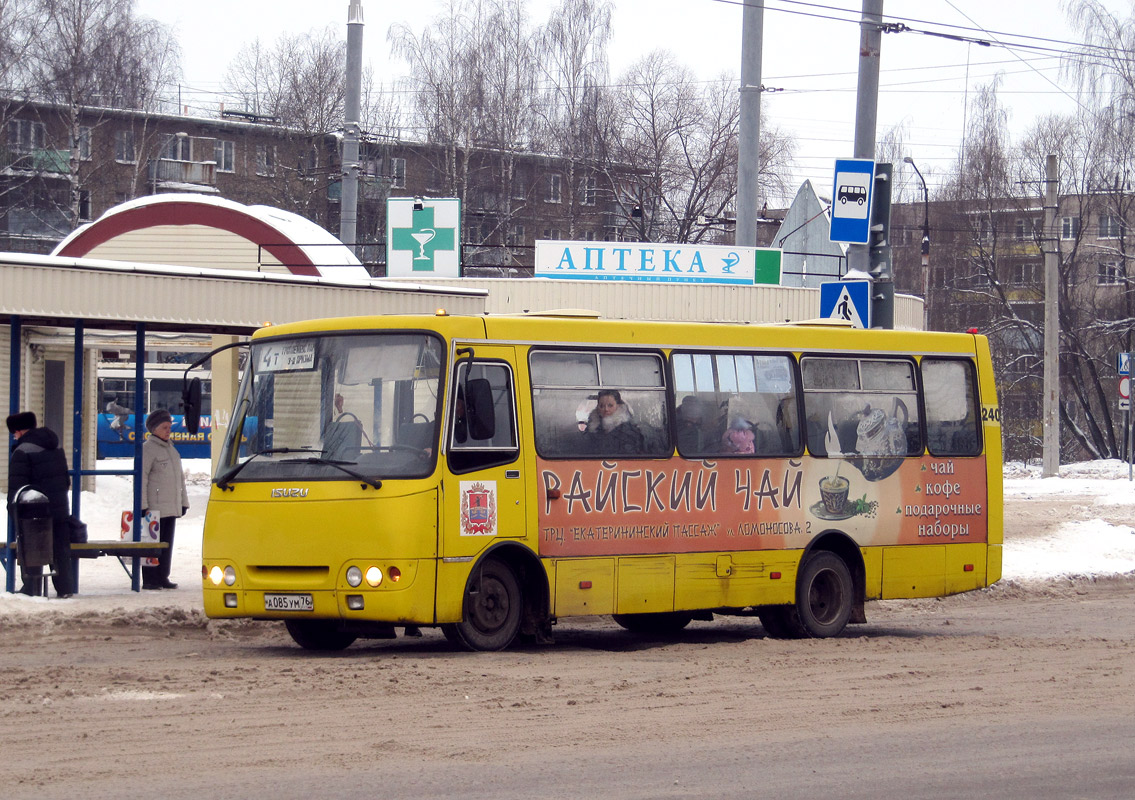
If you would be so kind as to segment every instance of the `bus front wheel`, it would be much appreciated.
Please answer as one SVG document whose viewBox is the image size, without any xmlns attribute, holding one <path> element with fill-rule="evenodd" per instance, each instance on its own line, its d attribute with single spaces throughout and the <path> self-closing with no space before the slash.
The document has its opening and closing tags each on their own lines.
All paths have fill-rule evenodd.
<svg viewBox="0 0 1135 800">
<path fill-rule="evenodd" d="M 465 598 L 463 621 L 442 627 L 447 639 L 468 649 L 478 651 L 498 651 L 507 648 L 516 638 L 519 632 L 522 618 L 523 598 L 519 582 L 514 571 L 507 563 L 494 559 L 489 559 L 482 564 L 475 579 L 471 582 Z"/>
<path fill-rule="evenodd" d="M 345 649 L 357 639 L 356 635 L 335 629 L 334 623 L 320 620 L 287 619 L 285 623 L 286 629 L 296 643 L 304 649 L 319 651 L 337 651 Z"/>
</svg>

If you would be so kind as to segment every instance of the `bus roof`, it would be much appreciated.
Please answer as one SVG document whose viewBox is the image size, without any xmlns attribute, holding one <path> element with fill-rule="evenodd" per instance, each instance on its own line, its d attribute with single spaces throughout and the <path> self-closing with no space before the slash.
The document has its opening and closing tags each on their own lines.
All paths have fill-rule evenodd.
<svg viewBox="0 0 1135 800">
<path fill-rule="evenodd" d="M 518 315 L 450 315 L 439 312 L 434 315 L 390 315 L 318 319 L 263 328 L 254 334 L 254 340 L 269 337 L 302 335 L 319 332 L 387 330 L 433 330 L 448 340 L 481 340 L 533 344 L 590 345 L 603 344 L 649 347 L 754 347 L 790 351 L 802 350 L 975 353 L 977 335 L 966 333 L 878 330 L 862 330 L 818 320 L 795 323 L 754 324 L 736 323 L 612 320 L 561 311 Z"/>
</svg>

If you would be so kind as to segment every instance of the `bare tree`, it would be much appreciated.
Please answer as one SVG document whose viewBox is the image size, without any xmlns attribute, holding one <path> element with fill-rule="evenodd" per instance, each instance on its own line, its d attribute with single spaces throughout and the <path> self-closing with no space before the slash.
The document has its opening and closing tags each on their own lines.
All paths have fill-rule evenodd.
<svg viewBox="0 0 1135 800">
<path fill-rule="evenodd" d="M 0 60 L 0 71 L 18 83 L 17 94 L 36 102 L 34 117 L 19 122 L 36 135 L 38 156 L 24 162 L 16 180 L 5 181 L 8 192 L 18 192 L 24 198 L 51 198 L 51 208 L 43 206 L 40 213 L 55 220 L 51 226 L 59 235 L 79 223 L 81 187 L 98 181 L 97 168 L 82 162 L 80 152 L 89 145 L 91 130 L 101 124 L 91 108 L 112 107 L 148 112 L 159 110 L 163 96 L 179 76 L 179 47 L 170 28 L 134 13 L 135 0 L 1 0 L 0 16 L 14 25 L 0 25 L 0 47 L 7 52 Z M 133 185 L 144 185 L 144 161 L 137 161 Z M 148 119 L 143 115 L 136 127 L 143 143 L 147 137 Z M 61 174 L 71 186 L 64 197 L 57 191 Z M 7 59 L 19 55 L 14 65 Z"/>
<path fill-rule="evenodd" d="M 310 135 L 326 133 L 342 127 L 345 93 L 346 44 L 334 26 L 299 35 L 285 34 L 271 47 L 267 47 L 258 39 L 243 48 L 229 65 L 224 83 L 225 91 L 236 98 L 246 111 L 257 115 L 276 118 L 283 124 Z"/>
<path fill-rule="evenodd" d="M 429 145 L 420 152 L 434 175 L 434 184 L 439 190 L 461 199 L 466 216 L 465 251 L 471 261 L 506 266 L 512 259 L 510 251 L 501 246 L 509 239 L 513 220 L 525 208 L 530 188 L 516 173 L 516 154 L 532 145 L 536 80 L 535 39 L 522 0 L 478 0 L 470 3 L 450 2 L 445 13 L 419 34 L 404 26 L 395 26 L 389 34 L 396 50 L 411 64 L 412 116 L 422 122 L 420 133 Z"/>
<path fill-rule="evenodd" d="M 134 0 L 37 0 L 45 32 L 31 65 L 36 92 L 41 98 L 71 106 L 99 106 L 156 111 L 164 94 L 180 75 L 180 49 L 171 29 L 151 19 L 134 16 Z"/>
<path fill-rule="evenodd" d="M 585 159 L 594 164 L 600 155 L 603 97 L 608 77 L 607 48 L 610 39 L 613 5 L 605 0 L 562 0 L 553 10 L 541 32 L 538 61 L 543 72 L 544 90 L 540 105 L 540 133 L 537 144 L 563 157 L 567 167 L 565 178 L 567 190 L 567 235 L 574 238 L 576 225 L 575 194 L 583 189 L 579 182 L 595 167 L 580 168 Z"/>
<path fill-rule="evenodd" d="M 706 242 L 724 236 L 723 220 L 732 212 L 736 194 L 736 173 L 739 119 L 736 79 L 726 75 L 704 85 L 668 51 L 656 51 L 643 58 L 618 80 L 609 114 L 617 123 L 609 133 L 607 178 L 620 203 L 628 231 L 639 238 L 653 241 Z M 785 193 L 793 143 L 769 123 L 762 129 L 760 186 L 766 197 L 779 197 Z M 636 205 L 643 211 L 641 217 L 630 215 Z M 627 175 L 638 175 L 638 180 L 628 181 Z"/>
<path fill-rule="evenodd" d="M 38 45 L 42 29 L 37 7 L 39 0 L 0 0 L 0 89 L 7 98 L 25 96 L 29 93 L 27 65 L 29 55 Z"/>
</svg>

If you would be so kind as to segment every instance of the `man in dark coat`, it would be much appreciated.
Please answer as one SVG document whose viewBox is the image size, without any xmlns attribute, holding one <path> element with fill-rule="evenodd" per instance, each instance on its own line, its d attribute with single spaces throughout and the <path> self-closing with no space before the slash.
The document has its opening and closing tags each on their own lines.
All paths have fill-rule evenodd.
<svg viewBox="0 0 1135 800">
<path fill-rule="evenodd" d="M 38 427 L 34 412 L 24 412 L 7 417 L 7 427 L 18 443 L 11 456 L 8 478 L 8 514 L 13 513 L 13 503 L 16 493 L 25 486 L 32 486 L 48 498 L 53 524 L 53 584 L 59 597 L 70 597 L 73 592 L 72 563 L 70 548 L 70 511 L 68 497 L 70 479 L 65 452 L 60 448 L 57 435 L 48 428 Z M 26 594 L 38 594 L 41 582 L 35 578 L 41 574 L 42 567 L 32 567 L 23 571 L 24 586 L 20 591 Z"/>
</svg>

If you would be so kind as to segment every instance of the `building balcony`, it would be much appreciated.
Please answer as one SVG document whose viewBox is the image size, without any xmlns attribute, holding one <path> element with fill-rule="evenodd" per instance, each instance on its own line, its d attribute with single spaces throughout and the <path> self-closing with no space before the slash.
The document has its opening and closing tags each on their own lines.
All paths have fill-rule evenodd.
<svg viewBox="0 0 1135 800">
<path fill-rule="evenodd" d="M 202 162 L 167 159 L 162 158 L 147 161 L 148 180 L 158 189 L 175 189 L 182 188 L 199 190 L 203 187 L 216 187 L 216 163 L 212 161 Z"/>
<path fill-rule="evenodd" d="M 30 173 L 45 174 L 49 176 L 70 176 L 70 150 L 38 149 L 26 152 L 0 150 L 0 166 L 5 172 L 26 174 Z"/>
</svg>

